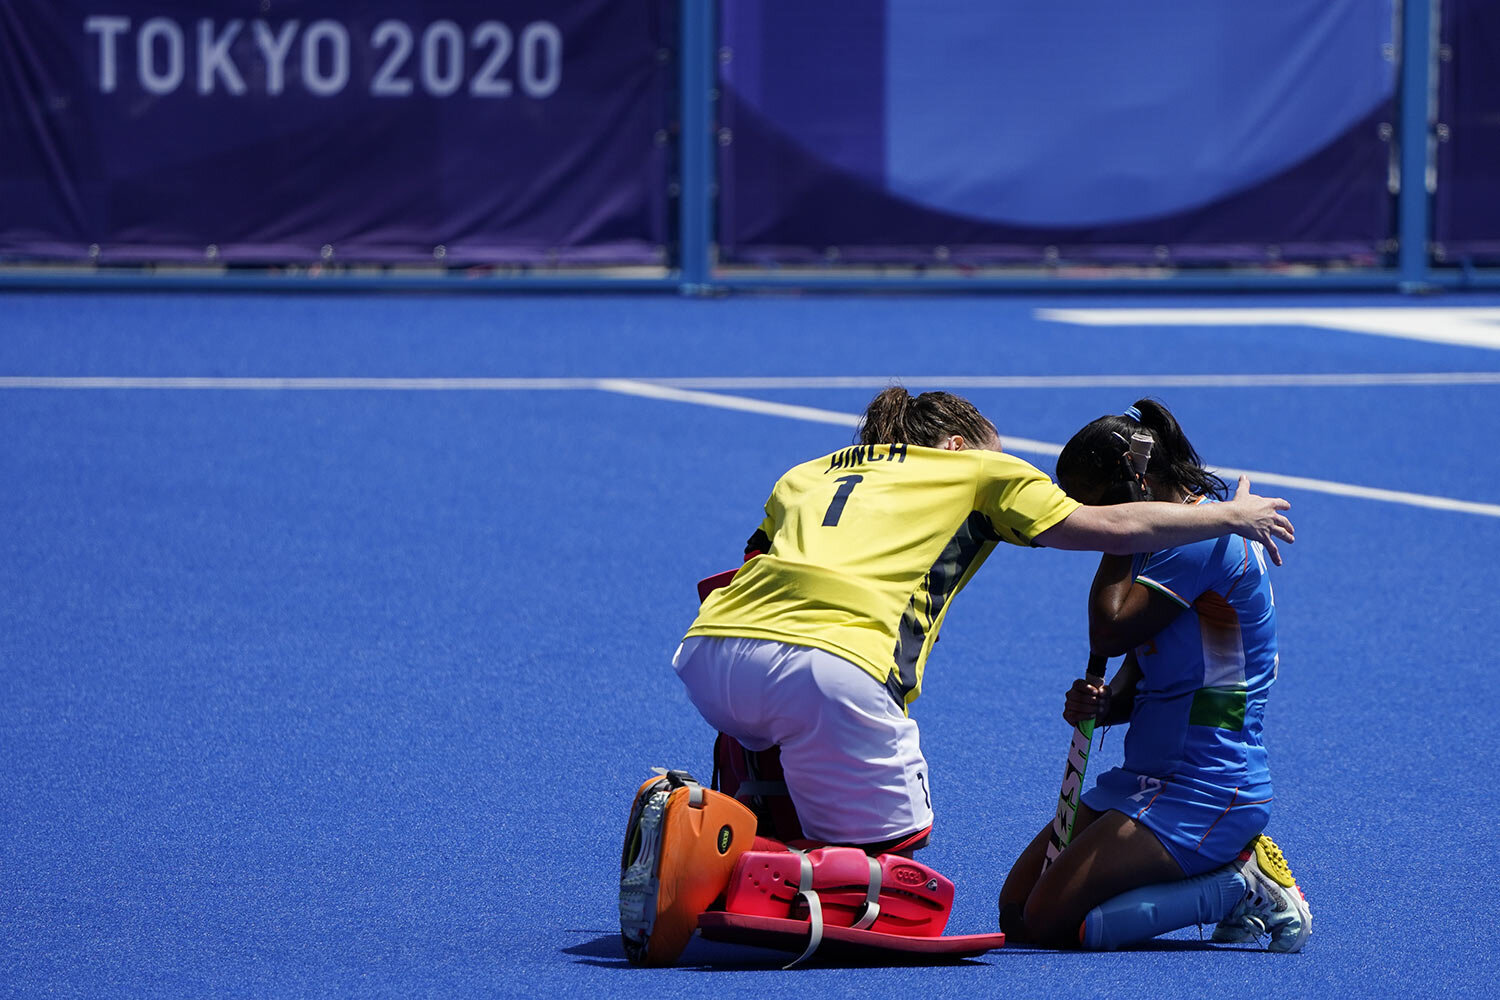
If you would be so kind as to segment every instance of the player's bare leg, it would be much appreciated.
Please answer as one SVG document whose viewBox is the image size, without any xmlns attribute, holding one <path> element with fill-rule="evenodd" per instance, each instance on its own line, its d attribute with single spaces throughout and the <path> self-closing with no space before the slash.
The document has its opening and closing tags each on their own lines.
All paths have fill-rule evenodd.
<svg viewBox="0 0 1500 1000">
<path fill-rule="evenodd" d="M 1022 887 L 1031 883 L 1023 904 L 1024 934 L 1015 941 L 1055 947 L 1077 946 L 1079 929 L 1085 915 L 1098 904 L 1140 886 L 1183 879 L 1184 872 L 1151 831 L 1114 810 L 1100 814 L 1081 804 L 1072 842 L 1045 872 L 1039 872 L 1051 827 L 1041 831 L 1018 860 L 1001 893 L 1002 913 L 1007 902 L 1014 903 Z"/>
</svg>

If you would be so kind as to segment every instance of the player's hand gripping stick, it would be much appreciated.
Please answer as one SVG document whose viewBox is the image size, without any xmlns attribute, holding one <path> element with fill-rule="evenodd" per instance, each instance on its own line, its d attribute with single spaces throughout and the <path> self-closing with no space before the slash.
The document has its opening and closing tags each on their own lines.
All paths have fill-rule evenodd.
<svg viewBox="0 0 1500 1000">
<path fill-rule="evenodd" d="M 1071 840 L 1088 759 L 1091 750 L 1094 719 L 1088 718 L 1080 721 L 1074 729 L 1050 840 L 1048 844 L 1042 866 L 1044 872 Z M 1086 679 L 1093 683 L 1103 683 L 1106 671 L 1107 657 L 1091 653 L 1086 670 Z"/>
</svg>

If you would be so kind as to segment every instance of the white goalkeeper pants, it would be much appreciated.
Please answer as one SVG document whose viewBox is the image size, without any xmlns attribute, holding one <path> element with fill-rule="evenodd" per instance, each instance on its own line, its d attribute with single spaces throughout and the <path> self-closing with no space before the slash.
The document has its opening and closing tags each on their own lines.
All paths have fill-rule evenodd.
<svg viewBox="0 0 1500 1000">
<path fill-rule="evenodd" d="M 753 751 L 779 746 L 787 784 L 806 836 L 832 844 L 864 845 L 890 840 L 924 829 L 932 824 L 928 768 L 920 748 L 917 726 L 895 702 L 890 692 L 862 668 L 832 653 L 815 648 L 748 638 L 687 637 L 672 663 L 691 700 L 707 722 Z"/>
</svg>

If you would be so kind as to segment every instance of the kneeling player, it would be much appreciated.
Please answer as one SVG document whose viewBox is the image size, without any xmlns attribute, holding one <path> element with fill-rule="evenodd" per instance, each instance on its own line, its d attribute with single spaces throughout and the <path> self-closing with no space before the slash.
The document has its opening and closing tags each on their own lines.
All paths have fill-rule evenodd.
<svg viewBox="0 0 1500 1000">
<path fill-rule="evenodd" d="M 1044 863 L 1052 826 L 1043 829 L 1017 860 L 1000 895 L 1002 929 L 1014 943 L 1111 949 L 1189 925 L 1217 923 L 1214 941 L 1241 943 L 1269 933 L 1271 951 L 1300 951 L 1310 931 L 1311 913 L 1278 848 L 1263 834 L 1273 796 L 1261 734 L 1264 705 L 1278 665 L 1274 602 L 1263 551 L 1257 542 L 1226 536 L 1133 557 L 1103 557 L 1089 599 L 1090 641 L 1095 654 L 1129 654 L 1108 686 L 1079 680 L 1068 693 L 1064 716 L 1072 725 L 1090 717 L 1106 724 L 1129 722 L 1123 766 L 1102 774 L 1078 807 L 1072 841 L 1049 867 Z M 1070 439 L 1058 460 L 1058 482 L 1071 497 L 1086 504 L 1109 504 L 1144 498 L 1175 504 L 1210 504 L 1226 495 L 1224 482 L 1206 470 L 1170 412 L 1153 400 L 1141 400 L 1120 416 L 1103 416 Z M 1128 439 L 1149 434 L 1154 447 L 1143 475 L 1131 466 Z"/>
<path fill-rule="evenodd" d="M 858 443 L 796 466 L 779 479 L 765 505 L 765 517 L 745 548 L 748 560 L 724 587 L 709 593 L 672 663 L 691 701 L 706 721 L 752 754 L 776 751 L 803 835 L 818 842 L 878 856 L 915 850 L 933 821 L 929 771 L 908 706 L 920 695 L 929 654 L 951 602 L 1001 541 L 1018 546 L 1124 552 L 1166 547 L 1232 532 L 1264 542 L 1275 560 L 1276 540 L 1293 540 L 1283 501 L 1250 496 L 1246 480 L 1230 502 L 1193 508 L 1147 503 L 1088 508 L 1069 498 L 1037 468 L 1003 453 L 996 427 L 965 399 L 938 391 L 914 397 L 893 386 L 871 400 L 861 424 Z M 648 871 L 638 880 L 645 889 L 622 888 L 622 932 L 649 946 L 664 905 Z"/>
<path fill-rule="evenodd" d="M 908 707 L 920 696 L 929 655 L 951 603 L 1001 541 L 1023 547 L 1129 552 L 1216 537 L 1229 532 L 1264 541 L 1275 554 L 1276 539 L 1292 540 L 1291 524 L 1278 513 L 1287 502 L 1251 496 L 1246 483 L 1228 503 L 1192 508 L 1146 503 L 1101 507 L 1080 505 L 1029 463 L 1005 454 L 995 426 L 964 398 L 937 391 L 913 397 L 897 385 L 878 394 L 866 408 L 857 444 L 795 467 L 781 477 L 764 506 L 766 517 L 745 546 L 748 560 L 727 585 L 707 596 L 672 664 L 704 720 L 754 753 L 776 748 L 805 835 L 826 843 L 863 847 L 873 854 L 919 837 L 933 822 L 930 773 Z"/>
</svg>

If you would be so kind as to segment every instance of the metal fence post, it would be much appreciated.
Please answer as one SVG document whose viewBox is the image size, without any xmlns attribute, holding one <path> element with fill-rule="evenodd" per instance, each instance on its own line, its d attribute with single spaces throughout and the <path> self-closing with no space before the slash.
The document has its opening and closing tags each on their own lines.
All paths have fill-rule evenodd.
<svg viewBox="0 0 1500 1000">
<path fill-rule="evenodd" d="M 714 84 L 715 51 L 714 8 L 718 0 L 681 0 L 680 93 L 679 291 L 687 296 L 710 292 L 710 252 L 712 232 L 713 188 L 713 109 L 711 94 Z"/>
<path fill-rule="evenodd" d="M 1406 291 L 1421 291 L 1431 284 L 1429 249 L 1431 226 L 1431 200 L 1428 186 L 1432 160 L 1431 133 L 1435 101 L 1433 64 L 1436 54 L 1433 7 L 1437 0 L 1403 0 L 1402 11 L 1400 138 L 1400 189 L 1398 199 L 1398 268 L 1401 287 Z"/>
</svg>

